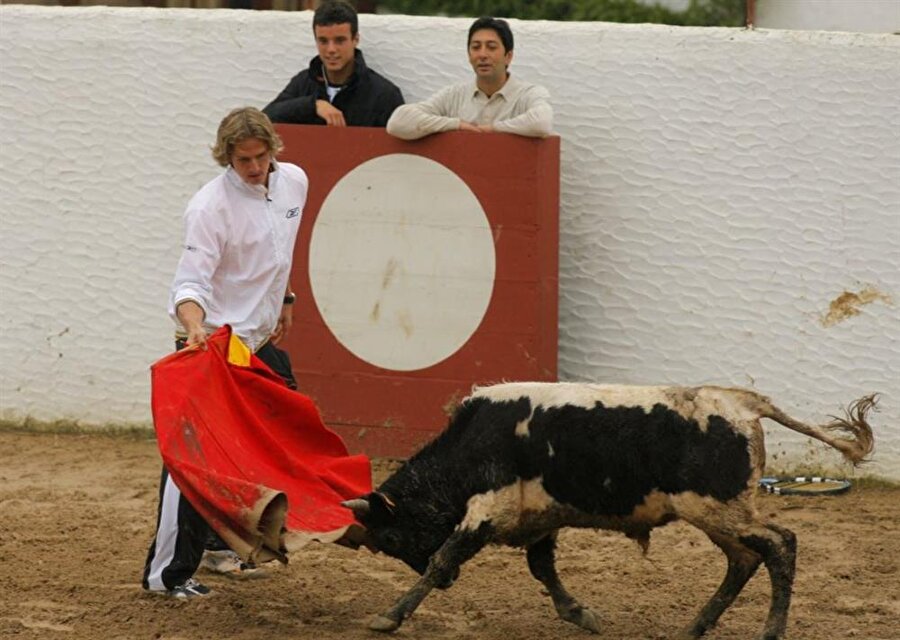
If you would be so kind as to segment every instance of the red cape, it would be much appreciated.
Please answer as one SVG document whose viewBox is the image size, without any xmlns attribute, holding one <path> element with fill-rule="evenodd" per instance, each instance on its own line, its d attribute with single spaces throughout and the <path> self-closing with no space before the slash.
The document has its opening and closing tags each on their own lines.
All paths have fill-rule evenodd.
<svg viewBox="0 0 900 640">
<path fill-rule="evenodd" d="M 352 542 L 360 536 L 351 511 L 340 506 L 341 501 L 371 492 L 371 470 L 367 456 L 350 456 L 340 437 L 326 428 L 314 404 L 308 397 L 287 388 L 282 380 L 245 347 L 227 326 L 210 335 L 207 350 L 187 349 L 171 354 L 152 365 L 152 410 L 157 439 L 165 466 L 182 493 L 226 543 L 244 558 L 260 563 L 275 558 L 284 561 L 284 555 L 311 540 Z"/>
</svg>

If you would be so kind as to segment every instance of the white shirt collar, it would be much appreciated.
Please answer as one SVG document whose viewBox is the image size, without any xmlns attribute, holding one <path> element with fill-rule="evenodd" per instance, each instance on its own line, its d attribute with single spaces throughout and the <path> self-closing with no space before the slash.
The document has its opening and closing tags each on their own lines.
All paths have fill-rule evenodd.
<svg viewBox="0 0 900 640">
<path fill-rule="evenodd" d="M 279 164 L 272 158 L 270 169 L 268 184 L 268 188 L 264 185 L 256 185 L 245 182 L 230 164 L 226 171 L 225 177 L 230 183 L 240 189 L 265 197 L 269 191 L 271 191 L 277 181 L 279 174 Z"/>
<path fill-rule="evenodd" d="M 516 77 L 515 78 L 511 72 L 508 72 L 508 77 L 503 86 L 494 93 L 491 97 L 499 95 L 503 97 L 506 100 L 511 100 L 521 89 L 521 84 Z M 473 97 L 486 94 L 479 89 L 476 81 L 473 85 Z"/>
</svg>

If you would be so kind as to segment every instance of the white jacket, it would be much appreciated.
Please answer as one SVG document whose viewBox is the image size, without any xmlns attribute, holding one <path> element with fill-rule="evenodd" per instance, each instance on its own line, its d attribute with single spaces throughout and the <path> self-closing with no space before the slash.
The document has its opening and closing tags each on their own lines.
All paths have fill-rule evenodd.
<svg viewBox="0 0 900 640">
<path fill-rule="evenodd" d="M 302 169 L 294 165 L 274 162 L 268 181 L 268 194 L 263 186 L 246 184 L 231 167 L 200 189 L 190 201 L 185 212 L 185 243 L 172 286 L 168 311 L 176 324 L 178 336 L 187 334 L 175 315 L 176 306 L 187 299 L 196 302 L 205 312 L 204 327 L 211 331 L 226 324 L 254 351 L 265 343 L 277 326 L 290 273 L 294 247 L 308 191 L 308 178 Z"/>
</svg>

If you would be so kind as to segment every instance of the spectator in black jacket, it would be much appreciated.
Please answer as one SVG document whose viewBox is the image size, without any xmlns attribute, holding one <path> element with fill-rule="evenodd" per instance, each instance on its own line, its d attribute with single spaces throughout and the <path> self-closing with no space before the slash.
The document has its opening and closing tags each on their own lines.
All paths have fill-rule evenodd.
<svg viewBox="0 0 900 640">
<path fill-rule="evenodd" d="M 319 55 L 311 60 L 309 68 L 298 73 L 278 96 L 263 110 L 274 123 L 323 124 L 331 126 L 371 126 L 384 127 L 395 108 L 405 102 L 398 87 L 366 65 L 362 52 L 356 48 L 359 41 L 358 18 L 354 8 L 343 0 L 326 0 L 314 11 L 313 30 Z"/>
</svg>

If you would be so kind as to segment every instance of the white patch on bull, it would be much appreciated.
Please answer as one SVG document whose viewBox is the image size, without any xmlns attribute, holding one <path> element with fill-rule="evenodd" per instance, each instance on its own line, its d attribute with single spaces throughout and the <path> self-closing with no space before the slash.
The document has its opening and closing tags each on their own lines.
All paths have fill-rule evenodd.
<svg viewBox="0 0 900 640">
<path fill-rule="evenodd" d="M 467 502 L 467 513 L 457 529 L 477 530 L 484 522 L 490 522 L 498 538 L 517 545 L 526 544 L 529 539 L 529 533 L 564 526 L 591 527 L 622 531 L 645 546 L 647 541 L 639 534 L 674 519 L 683 519 L 707 531 L 713 531 L 734 536 L 742 535 L 756 516 L 752 501 L 756 483 L 750 483 L 745 491 L 735 498 L 724 503 L 716 498 L 691 492 L 669 494 L 654 489 L 626 516 L 587 513 L 556 501 L 544 489 L 541 477 L 526 481 L 520 481 L 499 489 L 474 496 Z"/>
<path fill-rule="evenodd" d="M 547 510 L 556 501 L 545 490 L 543 486 L 543 478 L 540 476 L 534 479 L 520 483 L 521 489 L 521 511 L 526 512 L 531 511 L 538 512 Z"/>
<path fill-rule="evenodd" d="M 635 508 L 630 517 L 633 520 L 640 523 L 655 524 L 661 522 L 666 516 L 674 513 L 672 499 L 671 495 L 655 490 L 647 495 L 642 503 Z"/>
<path fill-rule="evenodd" d="M 526 438 L 530 435 L 529 429 L 530 417 L 522 421 L 517 424 L 515 430 L 515 435 L 519 437 Z"/>
<path fill-rule="evenodd" d="M 489 522 L 500 537 L 521 531 L 523 527 L 545 518 L 553 520 L 563 517 L 561 521 L 578 522 L 578 526 L 599 526 L 603 528 L 625 530 L 636 524 L 654 526 L 671 518 L 678 510 L 671 495 L 655 490 L 648 494 L 641 503 L 628 516 L 618 517 L 601 514 L 588 514 L 556 501 L 543 487 L 541 476 L 527 481 L 519 481 L 502 488 L 474 496 L 468 500 L 466 514 L 458 528 L 476 531 L 484 522 Z M 722 504 L 714 500 L 714 504 Z"/>
<path fill-rule="evenodd" d="M 552 458 L 555 454 L 554 450 L 551 443 L 549 442 L 547 443 L 548 447 L 548 457 Z"/>
<path fill-rule="evenodd" d="M 514 401 L 524 397 L 530 400 L 532 409 L 571 406 L 593 409 L 598 402 L 609 408 L 618 407 L 639 407 L 648 413 L 658 404 L 673 410 L 686 419 L 695 421 L 702 430 L 707 428 L 709 415 L 720 416 L 748 437 L 756 431 L 755 423 L 761 417 L 756 407 L 765 400 L 756 393 L 743 389 L 709 386 L 697 387 L 609 385 L 585 383 L 552 383 L 531 382 L 527 383 L 507 383 L 485 387 L 475 387 L 471 398 L 484 398 L 497 402 Z M 517 435 L 521 435 L 520 430 L 524 428 L 521 422 L 516 429 Z"/>
<path fill-rule="evenodd" d="M 758 515 L 753 505 L 753 494 L 756 490 L 756 483 L 748 484 L 748 488 L 735 498 L 725 503 L 711 496 L 702 496 L 694 492 L 686 492 L 670 496 L 671 503 L 679 517 L 707 532 L 714 531 L 736 535 L 741 535 L 748 523 L 753 521 Z"/>
<path fill-rule="evenodd" d="M 608 477 L 603 481 L 603 486 L 606 491 L 611 491 L 612 481 L 610 477 Z"/>
<path fill-rule="evenodd" d="M 647 410 L 651 409 L 656 403 L 668 404 L 664 391 L 668 387 L 642 387 L 618 385 L 604 385 L 584 383 L 551 383 L 529 382 L 527 383 L 508 383 L 485 387 L 476 388 L 472 397 L 484 397 L 497 402 L 514 401 L 526 396 L 532 402 L 532 410 L 538 407 L 578 406 L 589 409 L 593 409 L 598 401 L 607 406 L 640 406 Z"/>
<path fill-rule="evenodd" d="M 545 512 L 557 503 L 545 490 L 542 483 L 542 477 L 539 477 L 525 481 L 517 481 L 505 487 L 485 493 L 473 496 L 468 500 L 466 515 L 458 527 L 461 529 L 477 530 L 484 522 L 490 522 L 498 532 L 513 531 L 528 514 Z"/>
</svg>

